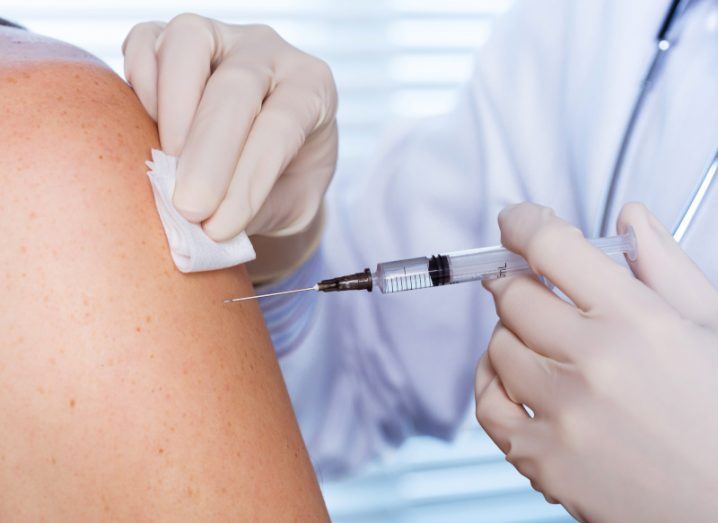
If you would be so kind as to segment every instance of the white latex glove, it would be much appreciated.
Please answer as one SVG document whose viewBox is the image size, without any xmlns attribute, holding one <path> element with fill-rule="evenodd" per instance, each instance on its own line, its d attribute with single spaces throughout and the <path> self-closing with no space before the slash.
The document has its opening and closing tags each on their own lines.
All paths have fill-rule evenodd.
<svg viewBox="0 0 718 523">
<path fill-rule="evenodd" d="M 544 275 L 576 304 L 564 301 L 531 276 L 500 279 L 485 284 L 494 297 L 500 319 L 489 346 L 478 367 L 476 382 L 476 414 L 479 422 L 512 463 L 548 500 L 561 503 L 575 517 L 583 521 L 638 522 L 716 521 L 718 507 L 718 293 L 654 217 L 642 205 L 630 204 L 623 209 L 618 226 L 620 232 L 632 225 L 637 237 L 637 261 L 630 265 L 637 278 L 585 241 L 579 230 L 556 217 L 550 209 L 530 204 L 522 204 L 504 209 L 499 218 L 503 245 L 525 257 L 536 274 Z M 521 405 L 527 405 L 534 413 L 533 419 Z"/>
<path fill-rule="evenodd" d="M 149 22 L 136 25 L 129 33 L 123 45 L 126 78 L 148 112 L 158 123 L 161 145 L 166 153 L 180 157 L 173 202 L 182 215 L 192 222 L 202 222 L 206 233 L 216 241 L 228 239 L 245 230 L 250 234 L 290 235 L 306 228 L 316 214 L 335 169 L 337 154 L 336 108 L 337 96 L 332 74 L 325 63 L 294 48 L 265 25 L 231 25 L 192 14 L 182 14 L 167 23 Z"/>
</svg>

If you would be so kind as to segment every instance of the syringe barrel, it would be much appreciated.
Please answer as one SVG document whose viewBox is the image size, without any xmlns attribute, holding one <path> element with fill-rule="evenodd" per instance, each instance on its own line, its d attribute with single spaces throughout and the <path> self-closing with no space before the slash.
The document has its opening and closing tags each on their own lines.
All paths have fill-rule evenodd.
<svg viewBox="0 0 718 523">
<path fill-rule="evenodd" d="M 469 250 L 431 256 L 382 263 L 378 264 L 374 277 L 374 284 L 385 294 L 485 279 L 502 277 L 519 272 L 529 270 L 528 265 L 523 258 L 500 247 Z"/>
<path fill-rule="evenodd" d="M 373 276 L 375 285 L 385 294 L 451 284 L 488 279 L 494 279 L 521 273 L 530 272 L 530 267 L 524 258 L 502 247 L 498 246 L 453 252 L 432 256 L 393 261 L 379 264 Z M 635 260 L 636 256 L 635 236 L 630 228 L 624 235 L 587 240 L 609 256 L 624 254 L 631 260 Z"/>
<path fill-rule="evenodd" d="M 385 294 L 431 287 L 433 285 L 429 271 L 429 258 L 425 257 L 408 259 L 382 263 L 378 264 L 374 277 L 374 284 Z"/>
<path fill-rule="evenodd" d="M 519 273 L 530 272 L 530 268 L 525 259 L 518 255 L 501 247 L 482 248 L 465 251 L 460 251 L 447 254 L 451 274 L 449 283 L 461 283 L 470 281 L 499 278 Z"/>
</svg>

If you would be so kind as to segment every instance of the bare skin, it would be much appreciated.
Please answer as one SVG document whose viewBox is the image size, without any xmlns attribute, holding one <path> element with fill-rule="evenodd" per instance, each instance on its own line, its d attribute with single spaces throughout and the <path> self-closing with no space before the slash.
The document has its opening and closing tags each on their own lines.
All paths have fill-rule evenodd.
<svg viewBox="0 0 718 523">
<path fill-rule="evenodd" d="M 259 310 L 255 303 L 227 306 L 221 299 L 252 293 L 248 278 L 243 268 L 185 276 L 174 269 L 154 206 L 144 164 L 151 146 L 157 146 L 157 131 L 129 88 L 105 66 L 79 50 L 17 30 L 0 29 L 0 345 L 0 521 L 320 521 L 328 518 Z"/>
</svg>

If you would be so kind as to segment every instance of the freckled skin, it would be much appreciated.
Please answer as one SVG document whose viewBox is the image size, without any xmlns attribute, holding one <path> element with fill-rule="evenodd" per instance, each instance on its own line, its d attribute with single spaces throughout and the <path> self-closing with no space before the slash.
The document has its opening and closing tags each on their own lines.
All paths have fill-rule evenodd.
<svg viewBox="0 0 718 523">
<path fill-rule="evenodd" d="M 266 331 L 256 304 L 223 305 L 223 297 L 250 293 L 251 288 L 243 268 L 184 276 L 174 269 L 154 206 L 144 167 L 151 146 L 157 146 L 156 130 L 129 88 L 95 59 L 72 47 L 10 29 L 0 31 L 0 287 L 0 506 L 0 521 L 320 521 L 328 519 Z"/>
</svg>

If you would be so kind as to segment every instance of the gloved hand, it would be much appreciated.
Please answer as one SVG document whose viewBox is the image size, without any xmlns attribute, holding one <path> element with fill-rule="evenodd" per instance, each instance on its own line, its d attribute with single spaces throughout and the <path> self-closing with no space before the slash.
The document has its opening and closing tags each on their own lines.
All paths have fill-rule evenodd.
<svg viewBox="0 0 718 523">
<path fill-rule="evenodd" d="M 325 63 L 294 48 L 269 27 L 257 25 L 231 25 L 192 14 L 184 14 L 176 17 L 167 24 L 152 22 L 138 24 L 129 33 L 123 45 L 126 77 L 147 111 L 158 123 L 161 145 L 165 152 L 179 157 L 177 179 L 173 201 L 180 213 L 192 222 L 202 222 L 207 235 L 218 241 L 228 239 L 245 230 L 250 234 L 289 235 L 305 229 L 316 215 L 335 169 L 337 154 L 336 108 L 337 96 L 332 74 Z"/>
<path fill-rule="evenodd" d="M 637 235 L 637 261 L 630 264 L 636 278 L 587 242 L 578 230 L 556 217 L 551 210 L 528 203 L 506 208 L 499 217 L 503 245 L 527 258 L 535 274 L 544 275 L 575 303 L 564 301 L 533 277 L 521 276 L 491 281 L 485 285 L 494 297 L 500 322 L 478 367 L 476 381 L 476 418 L 509 460 L 550 501 L 559 502 L 575 517 L 584 521 L 716 521 L 718 501 L 718 293 L 654 217 L 642 205 L 630 204 L 622 210 L 618 225 L 621 232 L 631 225 Z M 521 405 L 533 410 L 532 418 Z"/>
</svg>

